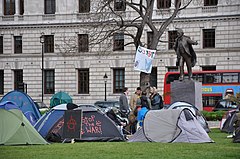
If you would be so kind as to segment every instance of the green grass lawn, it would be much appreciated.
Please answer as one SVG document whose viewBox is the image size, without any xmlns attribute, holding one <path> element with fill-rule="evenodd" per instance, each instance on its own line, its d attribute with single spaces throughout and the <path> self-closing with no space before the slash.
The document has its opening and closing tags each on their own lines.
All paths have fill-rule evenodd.
<svg viewBox="0 0 240 159">
<path fill-rule="evenodd" d="M 167 159 L 240 159 L 240 143 L 232 143 L 232 139 L 227 139 L 226 137 L 228 134 L 220 132 L 218 129 L 212 129 L 212 132 L 209 133 L 210 137 L 216 142 L 214 143 L 193 144 L 187 143 L 139 143 L 117 142 L 80 142 L 72 144 L 70 143 L 55 143 L 48 145 L 20 146 L 0 146 L 0 159 L 134 159 L 160 159 L 158 158 Z"/>
</svg>

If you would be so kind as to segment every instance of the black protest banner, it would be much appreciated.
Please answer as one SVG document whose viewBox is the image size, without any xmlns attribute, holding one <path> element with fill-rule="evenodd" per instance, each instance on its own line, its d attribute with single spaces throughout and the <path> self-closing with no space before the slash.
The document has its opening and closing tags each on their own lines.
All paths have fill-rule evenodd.
<svg viewBox="0 0 240 159">
<path fill-rule="evenodd" d="M 64 138 L 67 139 L 65 138 L 74 139 L 81 138 L 82 116 L 82 110 L 67 110 L 66 112 L 65 110 L 64 117 L 63 134 L 63 138 Z"/>
</svg>

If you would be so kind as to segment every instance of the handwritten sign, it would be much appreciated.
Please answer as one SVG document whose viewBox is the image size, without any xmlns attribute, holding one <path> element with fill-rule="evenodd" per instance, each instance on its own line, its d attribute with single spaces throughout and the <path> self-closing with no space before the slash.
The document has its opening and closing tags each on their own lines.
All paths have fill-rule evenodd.
<svg viewBox="0 0 240 159">
<path fill-rule="evenodd" d="M 152 50 L 139 46 L 136 52 L 135 60 L 134 65 L 134 70 L 136 70 L 147 73 L 151 73 L 152 67 L 152 61 L 154 58 L 156 54 L 156 50 Z"/>
<path fill-rule="evenodd" d="M 82 123 L 81 119 L 82 115 L 82 110 L 67 110 L 66 112 L 65 110 L 64 117 L 63 134 L 63 138 L 81 138 L 81 133 L 80 135 Z"/>
<path fill-rule="evenodd" d="M 103 133 L 102 130 L 102 122 L 96 118 L 95 114 L 93 114 L 89 116 L 84 116 L 82 119 L 82 129 L 81 134 L 83 135 L 87 133 L 88 134 L 91 136 L 90 134 L 95 134 L 94 136 L 96 136 L 96 134 L 101 134 Z"/>
</svg>

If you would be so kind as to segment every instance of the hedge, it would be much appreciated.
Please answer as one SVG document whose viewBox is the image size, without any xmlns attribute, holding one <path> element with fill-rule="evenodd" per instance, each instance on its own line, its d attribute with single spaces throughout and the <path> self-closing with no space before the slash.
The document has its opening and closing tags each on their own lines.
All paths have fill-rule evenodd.
<svg viewBox="0 0 240 159">
<path fill-rule="evenodd" d="M 225 111 L 216 111 L 214 112 L 202 111 L 203 116 L 205 117 L 207 121 L 220 121 L 225 113 L 227 112 Z"/>
<path fill-rule="evenodd" d="M 227 112 L 225 111 L 219 111 L 211 112 L 205 111 L 201 111 L 203 115 L 206 119 L 208 121 L 218 121 L 216 120 L 220 121 L 225 113 Z M 41 111 L 40 111 L 42 115 L 49 110 L 43 110 Z"/>
</svg>

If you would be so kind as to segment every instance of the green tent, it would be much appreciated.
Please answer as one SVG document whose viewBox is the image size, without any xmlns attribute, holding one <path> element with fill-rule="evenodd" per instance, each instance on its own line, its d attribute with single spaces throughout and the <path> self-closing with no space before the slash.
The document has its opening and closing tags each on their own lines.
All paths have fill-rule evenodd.
<svg viewBox="0 0 240 159">
<path fill-rule="evenodd" d="M 51 99 L 50 100 L 50 106 L 51 108 L 58 105 L 63 104 L 72 103 L 72 98 L 65 92 L 60 91 L 60 92 L 57 93 L 53 95 Z"/>
<path fill-rule="evenodd" d="M 10 110 L 0 109 L 0 145 L 20 145 L 31 144 L 29 145 L 36 144 L 48 144 L 45 140 L 35 129 L 30 123 L 26 117 L 25 117 L 21 111 L 22 110 L 12 109 Z"/>
</svg>

